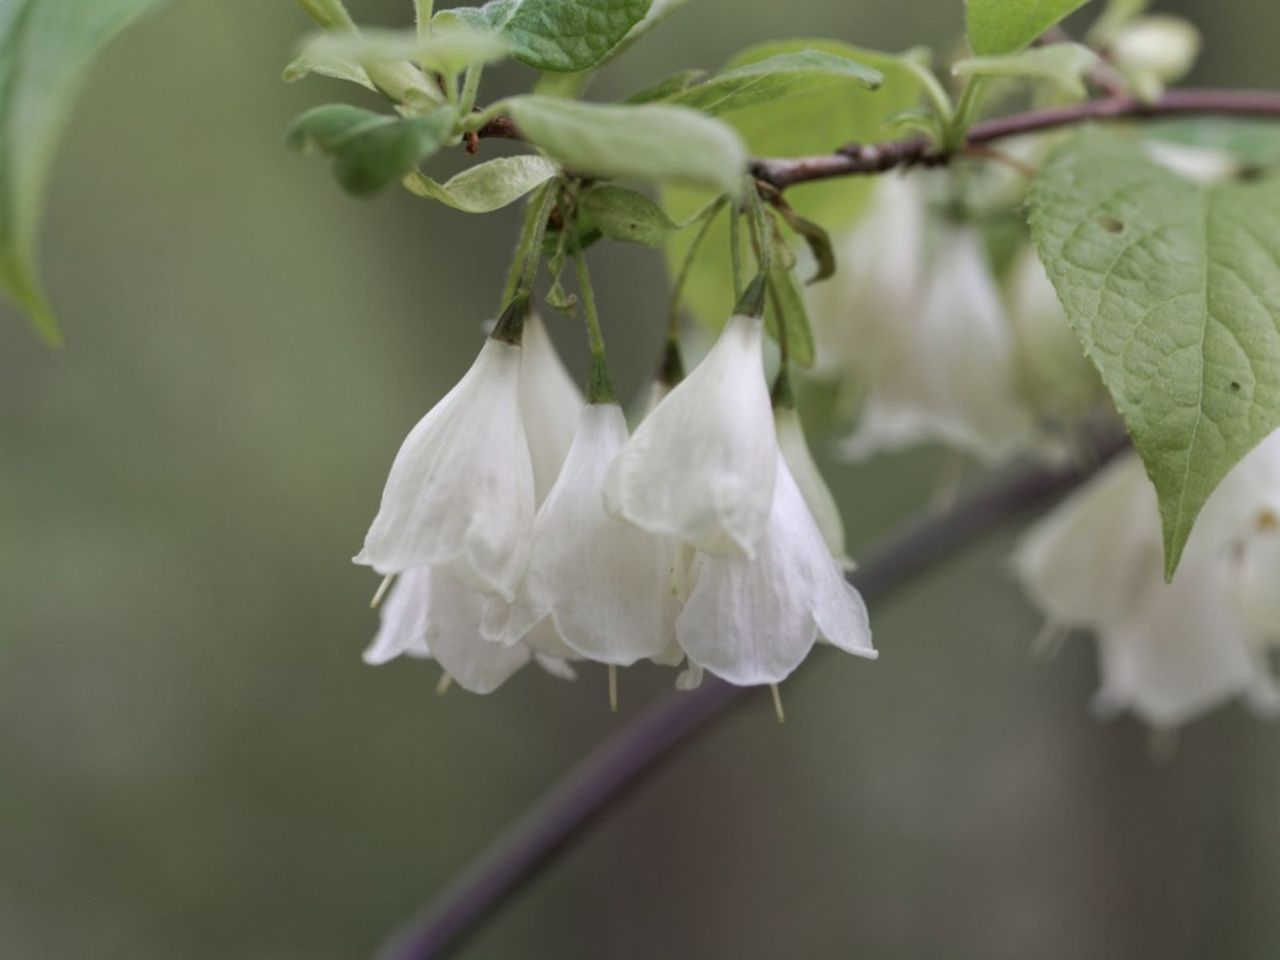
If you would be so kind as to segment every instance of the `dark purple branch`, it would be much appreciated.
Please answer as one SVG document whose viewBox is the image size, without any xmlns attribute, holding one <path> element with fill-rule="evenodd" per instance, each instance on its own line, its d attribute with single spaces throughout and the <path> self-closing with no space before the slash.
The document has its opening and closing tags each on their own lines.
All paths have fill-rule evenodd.
<svg viewBox="0 0 1280 960">
<path fill-rule="evenodd" d="M 1280 119 L 1280 92 L 1264 90 L 1186 89 L 1169 91 L 1150 104 L 1128 95 L 1112 96 L 1073 105 L 1026 112 L 981 122 L 971 127 L 964 146 L 977 146 L 1001 139 L 1096 120 L 1114 120 L 1186 115 L 1221 115 Z M 831 154 L 790 158 L 754 158 L 749 165 L 756 178 L 780 190 L 799 183 L 844 176 L 874 174 L 900 166 L 948 164 L 952 156 L 938 151 L 935 144 L 927 137 L 915 137 L 875 144 L 851 144 Z M 522 139 L 511 119 L 500 116 L 478 131 L 480 137 Z"/>
<path fill-rule="evenodd" d="M 1202 90 L 1189 89 L 1171 91 L 1149 104 L 1130 96 L 1114 96 L 1066 106 L 1031 111 L 977 123 L 970 129 L 964 146 L 980 146 L 1002 139 L 1091 121 L 1147 118 L 1187 115 L 1221 115 L 1280 118 L 1280 92 L 1260 90 Z M 939 151 L 927 137 L 915 137 L 871 145 L 851 144 L 832 154 L 796 158 L 756 159 L 750 162 L 754 176 L 781 190 L 794 184 L 843 176 L 880 173 L 899 166 L 946 164 L 952 157 Z"/>
<path fill-rule="evenodd" d="M 444 956 L 618 799 L 698 731 L 747 692 L 709 676 L 696 692 L 669 694 L 591 752 L 512 824 L 451 884 L 400 930 L 379 955 L 380 960 L 428 960 Z M 1091 467 L 1054 470 L 1032 465 L 1011 471 L 964 498 L 949 514 L 916 521 L 878 551 L 850 577 L 868 601 L 881 599 L 999 522 L 1076 486 L 1124 445 L 1121 436 L 1108 435 L 1097 443 L 1097 458 Z"/>
</svg>

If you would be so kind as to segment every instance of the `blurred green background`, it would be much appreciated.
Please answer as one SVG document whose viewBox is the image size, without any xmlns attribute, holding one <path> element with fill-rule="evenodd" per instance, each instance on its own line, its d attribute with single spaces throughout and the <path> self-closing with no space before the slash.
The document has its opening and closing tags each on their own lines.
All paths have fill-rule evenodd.
<svg viewBox="0 0 1280 960">
<path fill-rule="evenodd" d="M 42 248 L 45 275 L 69 337 L 65 351 L 50 352 L 0 307 L 0 959 L 98 958 L 141 960 L 348 960 L 368 956 L 380 939 L 584 751 L 665 690 L 671 674 L 641 667 L 623 674 L 621 714 L 609 715 L 603 670 L 588 667 L 574 686 L 529 670 L 490 698 L 434 694 L 436 667 L 413 661 L 370 670 L 358 658 L 376 623 L 367 603 L 377 579 L 351 563 L 402 435 L 468 366 L 496 301 L 516 213 L 472 219 L 393 191 L 367 203 L 340 194 L 324 163 L 283 149 L 282 128 L 305 106 L 350 95 L 332 80 L 283 85 L 278 74 L 308 22 L 289 2 L 180 0 L 118 39 L 94 68 L 56 166 Z M 1187 729 L 1172 764 L 1150 762 L 1145 729 L 1129 721 L 1100 726 L 1086 709 L 1095 680 L 1091 642 L 1075 637 L 1050 665 L 1027 656 L 1038 623 L 1005 574 L 1010 528 L 874 610 L 878 664 L 823 654 L 784 687 L 789 722 L 776 725 L 767 693 L 751 697 L 616 809 L 462 951 L 470 958 L 1092 958 L 1275 957 L 1280 951 L 1280 734 L 1231 707 Z M 788 0 L 783 4 L 696 0 L 599 79 L 596 95 L 623 94 L 679 67 L 714 65 L 748 42 L 819 33 L 874 47 L 947 46 L 961 29 L 960 0 Z M 659 343 L 667 286 L 658 254 L 619 246 L 592 255 L 619 387 L 639 391 Z M 1170 6 L 1198 18 L 1209 38 L 1196 81 L 1232 85 L 1280 83 L 1273 50 L 1280 10 L 1266 0 L 1201 1 Z M 856 469 L 827 464 L 859 555 L 927 500 L 939 460 L 927 452 Z M 406 23 L 408 0 L 352 1 L 358 19 Z M 553 318 L 553 333 L 576 372 L 585 371 L 579 326 Z M 521 67 L 491 75 L 486 96 L 529 83 Z"/>
</svg>

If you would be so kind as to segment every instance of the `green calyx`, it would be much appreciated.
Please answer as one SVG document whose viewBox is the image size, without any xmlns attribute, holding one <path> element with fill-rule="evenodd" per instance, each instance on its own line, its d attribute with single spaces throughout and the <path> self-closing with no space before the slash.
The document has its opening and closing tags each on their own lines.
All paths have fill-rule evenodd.
<svg viewBox="0 0 1280 960">
<path fill-rule="evenodd" d="M 516 345 L 521 345 L 524 323 L 529 311 L 529 300 L 527 295 L 520 294 L 511 300 L 502 312 L 491 334 L 492 339 Z"/>
</svg>

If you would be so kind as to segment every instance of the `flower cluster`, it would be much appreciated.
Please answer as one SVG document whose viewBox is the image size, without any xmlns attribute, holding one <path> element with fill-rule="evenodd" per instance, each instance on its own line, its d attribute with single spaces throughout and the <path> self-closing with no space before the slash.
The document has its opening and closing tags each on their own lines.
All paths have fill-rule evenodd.
<svg viewBox="0 0 1280 960">
<path fill-rule="evenodd" d="M 1280 640 L 1280 431 L 1271 435 L 1234 468 L 1209 499 L 1191 535 L 1172 583 L 1164 583 L 1160 529 L 1155 492 L 1136 453 L 1121 456 L 1025 534 L 1013 557 L 1014 572 L 1047 618 L 1046 631 L 1059 635 L 1071 628 L 1088 628 L 1097 635 L 1102 682 L 1095 704 L 1105 715 L 1129 710 L 1158 729 L 1171 729 L 1232 698 L 1241 697 L 1257 712 L 1270 717 L 1280 712 L 1280 691 L 1266 663 L 1266 649 Z"/>
<path fill-rule="evenodd" d="M 632 435 L 610 391 L 583 404 L 539 323 L 520 300 L 508 309 L 469 372 L 409 434 L 393 464 L 380 507 L 357 561 L 396 579 L 382 609 L 381 628 L 365 659 L 379 664 L 400 654 L 437 659 L 449 677 L 468 690 L 489 693 L 532 659 L 555 674 L 571 674 L 570 661 L 586 659 L 621 667 L 648 658 L 667 665 L 688 661 L 679 685 L 694 685 L 705 669 L 736 685 L 777 684 L 793 671 L 819 639 L 861 656 L 875 657 L 863 601 L 845 579 L 843 530 L 833 499 L 818 474 L 784 390 L 776 416 L 764 375 L 762 319 L 735 314 L 701 364 L 657 402 Z"/>
</svg>

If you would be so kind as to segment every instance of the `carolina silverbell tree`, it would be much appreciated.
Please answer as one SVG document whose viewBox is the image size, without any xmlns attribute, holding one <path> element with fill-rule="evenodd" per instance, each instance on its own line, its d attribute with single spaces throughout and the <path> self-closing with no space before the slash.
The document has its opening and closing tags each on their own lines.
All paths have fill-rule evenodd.
<svg viewBox="0 0 1280 960">
<path fill-rule="evenodd" d="M 581 660 L 606 663 L 615 698 L 618 669 L 643 660 L 673 667 L 678 722 L 619 737 L 615 767 L 586 770 L 574 800 L 552 805 L 500 881 L 463 886 L 388 956 L 425 957 L 461 931 L 628 779 L 747 685 L 778 686 L 820 642 L 875 659 L 863 594 L 880 594 L 993 519 L 1048 492 L 1079 487 L 1026 531 L 1010 563 L 1046 621 L 1042 648 L 1078 627 L 1097 637 L 1101 678 L 1098 710 L 1133 713 L 1163 732 L 1237 697 L 1265 716 L 1280 713 L 1280 690 L 1267 656 L 1280 639 L 1280 142 L 1280 92 L 1171 88 L 1194 64 L 1202 38 L 1194 25 L 1134 0 L 1111 0 L 1075 39 L 1060 24 L 1087 0 L 967 0 L 967 55 L 944 65 L 924 48 L 888 55 L 829 39 L 770 40 L 743 50 L 717 71 L 682 70 L 611 104 L 585 99 L 593 75 L 656 30 L 682 0 L 504 0 L 438 11 L 418 0 L 407 29 L 361 29 L 340 0 L 297 0 L 318 29 L 301 40 L 285 80 L 316 74 L 356 83 L 386 100 L 381 111 L 331 103 L 306 110 L 286 131 L 288 146 L 328 158 L 340 187 L 358 196 L 392 188 L 475 215 L 523 202 L 525 213 L 506 282 L 493 293 L 496 320 L 465 377 L 414 427 L 397 454 L 358 562 L 381 574 L 379 630 L 364 659 L 434 658 L 447 684 L 487 694 L 528 663 L 567 679 Z M 0 0 L 0 285 L 51 344 L 62 337 L 35 270 L 35 235 L 49 158 L 81 73 L 95 48 L 158 0 Z M 943 483 L 936 514 L 880 558 L 855 570 L 840 514 L 806 442 L 792 387 L 828 382 L 850 427 L 837 450 L 850 461 L 929 442 L 986 465 L 1022 464 L 959 504 Z M 586 257 L 602 241 L 661 248 L 674 277 L 669 301 L 654 314 L 667 336 L 634 430 L 612 388 Z M 592 361 L 581 389 L 558 360 L 538 310 L 582 316 Z M 483 102 L 485 68 L 508 59 L 526 65 L 533 92 Z M 429 173 L 434 155 L 459 148 L 478 160 L 443 183 Z M 686 318 L 715 337 L 693 364 Z M 516 155 L 477 159 L 494 137 L 524 145 Z"/>
</svg>

